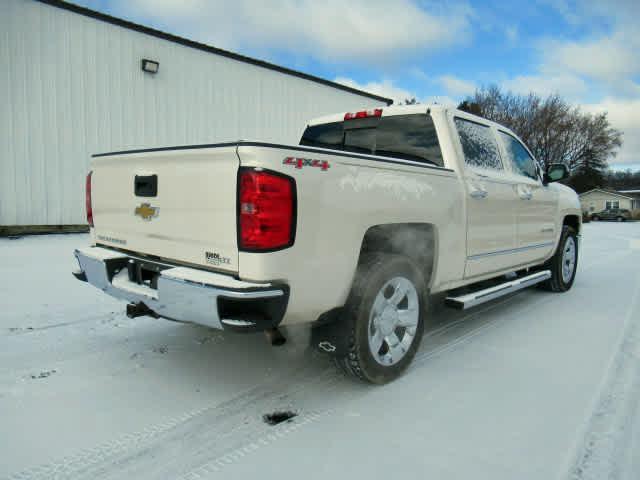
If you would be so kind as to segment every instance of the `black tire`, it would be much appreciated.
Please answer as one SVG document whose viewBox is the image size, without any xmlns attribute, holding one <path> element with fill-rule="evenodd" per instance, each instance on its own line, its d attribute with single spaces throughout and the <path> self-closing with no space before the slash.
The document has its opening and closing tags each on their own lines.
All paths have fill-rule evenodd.
<svg viewBox="0 0 640 480">
<path fill-rule="evenodd" d="M 591 217 L 591 220 L 594 221 L 599 221 L 599 217 L 596 215 L 595 215 Z"/>
<path fill-rule="evenodd" d="M 398 255 L 371 254 L 361 260 L 351 292 L 345 308 L 343 321 L 349 322 L 349 334 L 348 349 L 346 355 L 333 357 L 336 364 L 344 373 L 366 382 L 377 384 L 383 384 L 398 378 L 407 368 L 418 350 L 424 330 L 427 291 L 422 273 L 408 257 Z M 399 361 L 392 365 L 382 365 L 374 358 L 369 347 L 369 319 L 375 298 L 389 280 L 400 276 L 409 280 L 416 290 L 419 304 L 418 321 L 412 343 Z"/>
<path fill-rule="evenodd" d="M 554 255 L 550 260 L 546 262 L 543 268 L 551 271 L 551 278 L 540 285 L 543 289 L 554 292 L 567 292 L 572 286 L 576 275 L 579 256 L 579 249 L 577 235 L 574 229 L 568 226 L 564 226 L 562 232 L 558 246 Z M 569 239 L 573 240 L 575 248 L 575 262 L 572 274 L 567 282 L 563 277 L 563 255 Z"/>
<path fill-rule="evenodd" d="M 625 218 L 623 217 L 617 217 L 617 221 L 620 222 L 626 221 L 625 220 Z"/>
</svg>

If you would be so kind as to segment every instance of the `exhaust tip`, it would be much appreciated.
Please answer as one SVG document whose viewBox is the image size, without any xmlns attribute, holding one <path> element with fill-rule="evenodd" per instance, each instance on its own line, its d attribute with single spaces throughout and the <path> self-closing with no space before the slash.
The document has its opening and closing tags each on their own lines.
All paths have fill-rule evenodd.
<svg viewBox="0 0 640 480">
<path fill-rule="evenodd" d="M 142 316 L 149 316 L 154 318 L 158 318 L 158 315 L 150 309 L 143 303 L 139 302 L 140 303 L 131 303 L 126 306 L 126 316 L 130 318 L 136 318 Z"/>
<path fill-rule="evenodd" d="M 273 346 L 281 346 L 286 343 L 286 339 L 278 328 L 270 328 L 265 331 L 265 335 L 269 343 Z"/>
</svg>

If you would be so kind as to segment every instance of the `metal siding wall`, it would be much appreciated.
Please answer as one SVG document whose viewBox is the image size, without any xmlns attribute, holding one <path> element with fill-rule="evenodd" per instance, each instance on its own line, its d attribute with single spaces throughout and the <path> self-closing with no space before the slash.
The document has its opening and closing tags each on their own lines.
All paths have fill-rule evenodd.
<svg viewBox="0 0 640 480">
<path fill-rule="evenodd" d="M 305 80 L 180 45 L 29 0 L 0 0 L 0 149 L 0 225 L 52 225 L 84 223 L 84 179 L 92 153 L 134 148 L 217 142 L 239 139 L 263 140 L 280 143 L 296 143 L 307 120 L 329 113 L 381 105 L 374 100 Z M 142 57 L 161 62 L 158 75 L 147 75 L 139 69 Z"/>
</svg>

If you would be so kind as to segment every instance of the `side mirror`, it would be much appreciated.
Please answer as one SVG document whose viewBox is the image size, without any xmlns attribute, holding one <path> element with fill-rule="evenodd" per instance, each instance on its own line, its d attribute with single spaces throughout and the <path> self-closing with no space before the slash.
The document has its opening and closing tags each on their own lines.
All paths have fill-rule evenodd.
<svg viewBox="0 0 640 480">
<path fill-rule="evenodd" d="M 559 181 L 569 177 L 569 170 L 567 166 L 563 164 L 558 163 L 554 163 L 549 165 L 543 179 L 543 183 L 546 184 Z"/>
</svg>

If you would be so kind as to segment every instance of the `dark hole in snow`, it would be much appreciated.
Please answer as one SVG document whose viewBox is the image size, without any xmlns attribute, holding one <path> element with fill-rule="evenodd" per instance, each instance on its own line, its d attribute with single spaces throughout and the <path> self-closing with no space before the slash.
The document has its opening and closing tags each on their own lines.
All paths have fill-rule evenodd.
<svg viewBox="0 0 640 480">
<path fill-rule="evenodd" d="M 263 415 L 264 422 L 268 424 L 273 426 L 281 423 L 286 421 L 290 421 L 298 415 L 294 412 L 288 411 L 277 411 L 272 413 Z"/>
</svg>

